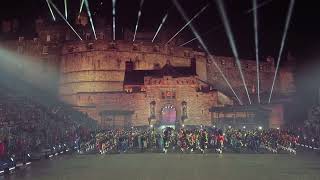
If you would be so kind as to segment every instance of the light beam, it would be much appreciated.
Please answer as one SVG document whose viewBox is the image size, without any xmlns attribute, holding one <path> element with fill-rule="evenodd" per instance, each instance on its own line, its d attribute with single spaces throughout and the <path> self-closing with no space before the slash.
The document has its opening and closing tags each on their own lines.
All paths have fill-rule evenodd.
<svg viewBox="0 0 320 180">
<path fill-rule="evenodd" d="M 257 0 L 252 0 L 253 4 L 254 14 L 253 12 L 254 21 L 254 25 L 255 41 L 255 46 L 256 60 L 257 82 L 257 91 L 258 103 L 260 103 L 260 83 L 259 66 L 259 54 L 258 37 L 258 19 L 257 4 Z"/>
<path fill-rule="evenodd" d="M 212 28 L 206 32 L 202 34 L 202 36 L 206 35 L 211 32 L 215 30 L 220 29 L 221 26 L 222 28 L 222 25 L 219 25 L 219 26 Z M 193 38 L 190 40 L 178 46 L 180 46 L 181 47 L 186 45 L 190 43 L 191 42 L 195 41 L 197 38 L 196 36 L 195 38 Z"/>
<path fill-rule="evenodd" d="M 84 0 L 80 0 L 80 4 L 79 17 L 81 13 L 83 8 L 84 2 Z"/>
<path fill-rule="evenodd" d="M 170 38 L 166 44 L 170 43 L 179 33 L 183 30 L 195 19 L 204 11 L 208 8 L 209 4 L 208 4 L 205 6 L 190 19 L 179 31 Z"/>
<path fill-rule="evenodd" d="M 136 24 L 135 29 L 133 40 L 134 43 L 135 40 L 137 31 L 139 23 L 139 22 L 142 12 L 141 12 L 144 1 L 145 0 L 141 0 L 140 2 L 140 6 L 138 14 L 138 16 Z"/>
<path fill-rule="evenodd" d="M 250 9 L 246 11 L 246 14 L 248 14 L 256 10 L 257 9 L 258 9 L 264 6 L 269 4 L 272 0 L 267 0 L 263 1 L 263 2 L 259 4 L 255 4 L 257 5 L 251 9 Z"/>
<path fill-rule="evenodd" d="M 295 0 L 291 0 L 290 2 L 289 9 L 287 14 L 285 26 L 280 49 L 277 61 L 275 72 L 272 84 L 269 98 L 268 103 L 272 102 L 271 101 L 272 95 L 274 88 L 275 82 L 277 77 L 277 73 L 279 68 L 280 63 L 283 50 L 289 27 L 290 22 L 292 15 L 293 10 L 295 2 Z"/>
<path fill-rule="evenodd" d="M 200 36 L 197 31 L 192 24 L 193 23 L 190 23 L 188 24 L 190 28 L 194 34 L 197 38 L 203 48 L 208 55 L 210 60 L 212 61 L 215 66 L 218 70 L 222 77 L 224 79 L 228 86 L 231 90 L 235 96 L 241 106 L 243 104 L 241 100 L 240 100 L 238 96 L 235 92 L 233 88 L 227 79 L 227 78 L 224 74 L 219 66 L 216 62 L 215 60 L 210 53 L 206 45 L 203 41 L 201 37 Z M 174 4 L 183 18 L 186 22 L 189 22 L 189 19 L 186 14 L 177 0 L 172 0 Z"/>
<path fill-rule="evenodd" d="M 220 13 L 228 38 L 229 42 L 230 45 L 235 58 L 236 63 L 238 67 L 241 77 L 246 93 L 250 104 L 251 104 L 251 101 L 249 93 L 247 86 L 242 70 L 241 64 L 239 58 L 239 57 L 235 43 L 234 39 L 229 22 L 228 18 L 227 17 L 224 5 L 222 1 L 223 0 L 217 0 L 218 9 Z"/>
<path fill-rule="evenodd" d="M 87 11 L 90 21 L 93 33 L 94 33 L 95 40 L 97 40 L 97 38 L 94 25 L 93 22 L 90 9 L 89 6 L 88 0 L 85 0 L 85 4 L 87 9 Z"/>
<path fill-rule="evenodd" d="M 56 6 L 51 0 L 48 0 L 48 1 L 57 12 L 61 17 L 67 24 L 71 29 L 77 36 L 81 41 L 83 39 L 81 37 L 71 25 L 65 18 L 63 15 Z"/>
<path fill-rule="evenodd" d="M 67 0 L 64 0 L 65 14 L 65 18 L 68 19 L 67 5 Z"/>
<path fill-rule="evenodd" d="M 168 16 L 168 11 L 163 18 L 161 23 L 158 28 L 152 40 L 153 43 L 155 39 L 162 27 L 166 20 Z"/>
<path fill-rule="evenodd" d="M 265 1 L 257 5 L 256 9 L 258 9 L 270 3 L 272 0 L 265 0 Z M 197 39 L 196 37 L 192 39 L 188 41 L 187 41 L 184 43 L 179 46 L 184 46 L 190 43 L 191 42 L 192 42 Z M 254 10 L 254 8 L 252 8 L 243 12 L 246 14 L 248 14 Z M 212 31 L 213 30 L 210 30 L 205 33 L 202 35 L 205 35 Z M 219 26 L 220 27 L 216 29 L 218 29 L 221 27 Z"/>
<path fill-rule="evenodd" d="M 113 41 L 115 41 L 116 37 L 116 26 L 115 22 L 116 24 L 115 20 L 116 10 L 115 11 L 116 4 L 116 0 L 112 0 L 112 4 L 113 8 L 112 13 L 113 25 L 112 23 L 113 31 Z"/>
<path fill-rule="evenodd" d="M 49 0 L 46 0 L 48 7 L 50 11 L 52 17 L 55 22 L 56 20 L 56 19 L 51 7 L 49 2 L 47 1 Z"/>
</svg>

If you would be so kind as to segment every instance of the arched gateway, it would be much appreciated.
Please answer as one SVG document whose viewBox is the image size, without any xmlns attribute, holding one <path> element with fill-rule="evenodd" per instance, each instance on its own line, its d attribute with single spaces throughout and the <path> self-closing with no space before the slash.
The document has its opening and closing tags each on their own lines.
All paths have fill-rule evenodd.
<svg viewBox="0 0 320 180">
<path fill-rule="evenodd" d="M 176 109 L 173 105 L 169 104 L 165 106 L 164 106 L 161 111 L 161 124 L 164 125 L 174 125 L 176 123 L 177 117 L 177 113 Z"/>
</svg>

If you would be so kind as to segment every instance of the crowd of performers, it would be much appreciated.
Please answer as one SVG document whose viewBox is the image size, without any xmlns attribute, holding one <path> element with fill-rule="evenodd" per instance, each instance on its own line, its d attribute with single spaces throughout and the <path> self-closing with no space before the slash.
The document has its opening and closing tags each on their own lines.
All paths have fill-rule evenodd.
<svg viewBox="0 0 320 180">
<path fill-rule="evenodd" d="M 107 153 L 143 152 L 160 152 L 167 153 L 168 151 L 173 152 L 191 153 L 194 152 L 202 153 L 209 152 L 214 152 L 221 153 L 225 150 L 231 152 L 239 152 L 248 151 L 257 153 L 264 149 L 276 153 L 280 150 L 287 150 L 293 153 L 299 140 L 299 135 L 288 130 L 270 129 L 263 130 L 255 129 L 254 130 L 238 129 L 229 128 L 224 130 L 215 128 L 205 128 L 187 129 L 183 128 L 179 129 L 166 128 L 162 130 L 157 129 L 139 130 L 133 128 L 129 130 L 120 129 L 116 130 L 109 130 L 98 133 L 88 142 L 81 145 L 80 149 L 90 149 L 89 147 L 93 148 L 102 154 Z"/>
</svg>

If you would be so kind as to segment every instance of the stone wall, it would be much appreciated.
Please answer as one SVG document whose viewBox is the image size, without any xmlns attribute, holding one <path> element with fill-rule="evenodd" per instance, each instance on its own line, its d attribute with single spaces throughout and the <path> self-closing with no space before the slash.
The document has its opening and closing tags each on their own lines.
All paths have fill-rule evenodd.
<svg viewBox="0 0 320 180">
<path fill-rule="evenodd" d="M 211 106 L 217 106 L 218 92 L 213 90 L 209 92 L 196 91 L 200 84 L 200 83 L 191 77 L 181 78 L 176 78 L 164 77 L 163 84 L 145 84 L 145 92 L 132 93 L 118 92 L 84 93 L 78 93 L 75 95 L 70 95 L 63 98 L 65 99 L 69 99 L 69 103 L 76 105 L 79 110 L 88 113 L 89 116 L 101 122 L 100 112 L 107 110 L 132 111 L 134 112 L 130 120 L 134 126 L 148 125 L 150 116 L 150 103 L 155 100 L 155 115 L 154 120 L 150 123 L 156 123 L 156 121 L 161 121 L 162 115 L 162 108 L 169 104 L 173 106 L 176 110 L 177 120 L 181 123 L 182 103 L 186 101 L 188 118 L 183 123 L 187 125 L 201 125 L 199 124 L 207 125 L 211 125 L 211 116 L 208 110 Z M 161 93 L 167 90 L 171 90 L 175 92 L 175 98 L 169 99 L 164 99 Z M 189 82 L 177 86 L 176 81 L 184 81 Z M 151 83 L 155 80 L 159 80 L 159 78 L 152 78 Z M 165 78 L 169 78 L 167 81 Z"/>
<path fill-rule="evenodd" d="M 234 58 L 224 57 L 220 57 L 216 56 L 214 59 L 232 86 L 241 98 L 241 99 L 246 101 L 247 98 L 241 77 L 240 72 L 235 62 Z M 266 93 L 270 92 L 275 69 L 272 57 L 265 60 L 261 60 L 259 68 L 260 78 L 260 93 Z M 257 77 L 256 62 L 251 60 L 243 60 L 242 58 L 241 62 L 242 70 L 247 86 L 249 93 L 255 98 L 257 91 Z M 282 71 L 280 67 L 279 75 L 276 81 L 274 92 L 279 93 L 285 93 L 288 89 L 295 90 L 292 86 L 293 80 L 293 72 L 289 70 Z M 214 63 L 207 63 L 208 80 L 211 84 L 219 86 L 229 91 L 230 90 L 222 76 L 218 70 Z"/>
<path fill-rule="evenodd" d="M 163 67 L 169 59 L 173 66 L 189 66 L 191 57 L 195 57 L 197 60 L 197 72 L 200 78 L 204 80 L 207 80 L 206 65 L 206 58 L 204 53 L 195 52 L 188 48 L 182 48 L 165 46 L 160 44 L 142 43 L 133 44 L 133 43 L 119 41 L 115 42 L 109 42 L 98 40 L 93 43 L 88 41 L 67 43 L 63 46 L 60 67 L 61 71 L 60 86 L 60 94 L 74 94 L 78 92 L 109 92 L 122 91 L 125 67 L 125 62 L 131 59 L 134 63 L 135 69 L 139 70 L 154 69 L 156 66 Z"/>
</svg>

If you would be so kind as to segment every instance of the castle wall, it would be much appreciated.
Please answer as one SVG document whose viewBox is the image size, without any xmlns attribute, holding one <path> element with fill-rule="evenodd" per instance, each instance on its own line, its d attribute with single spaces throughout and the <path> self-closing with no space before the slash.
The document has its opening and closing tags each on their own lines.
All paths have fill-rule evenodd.
<svg viewBox="0 0 320 180">
<path fill-rule="evenodd" d="M 23 56 L 28 57 L 31 63 L 22 61 L 17 66 L 17 73 L 40 86 L 58 90 L 58 93 L 63 100 L 79 109 L 100 122 L 99 112 L 106 110 L 120 110 L 135 111 L 130 120 L 136 125 L 146 125 L 150 116 L 150 101 L 156 101 L 156 118 L 161 120 L 161 110 L 168 103 L 174 105 L 177 111 L 177 118 L 181 117 L 181 102 L 186 101 L 188 110 L 188 119 L 185 120 L 184 124 L 210 124 L 210 115 L 208 109 L 213 106 L 220 106 L 233 103 L 228 98 L 219 95 L 218 90 L 205 93 L 197 91 L 199 84 L 172 85 L 147 85 L 146 92 L 132 93 L 125 93 L 123 85 L 126 61 L 130 60 L 134 61 L 134 70 L 149 70 L 159 67 L 163 67 L 169 59 L 172 66 L 190 66 L 191 57 L 196 59 L 196 66 L 197 78 L 210 83 L 215 88 L 229 96 L 233 96 L 229 88 L 215 66 L 207 58 L 205 53 L 192 50 L 191 48 L 177 47 L 163 44 L 163 40 L 156 43 L 138 41 L 134 43 L 130 41 L 111 41 L 107 34 L 110 30 L 99 29 L 98 40 L 92 41 L 92 33 L 89 38 L 84 37 L 92 30 L 84 29 L 82 34 L 84 41 L 79 41 L 65 26 L 49 26 L 45 27 L 43 25 L 37 26 L 38 38 L 27 40 L 22 39 L 4 42 L 5 47 Z M 242 100 L 246 100 L 246 96 L 239 71 L 234 58 L 214 56 L 215 60 Z M 292 68 L 280 68 L 275 87 L 275 92 L 287 93 L 294 91 L 294 80 Z M 260 89 L 261 93 L 270 91 L 275 69 L 272 60 L 260 61 Z M 256 69 L 256 62 L 249 60 L 240 60 L 249 92 L 254 94 L 257 90 Z M 174 88 L 177 92 L 175 101 L 164 100 L 161 96 L 161 89 L 167 89 Z"/>
<path fill-rule="evenodd" d="M 155 45 L 150 43 L 141 43 L 135 44 L 119 41 L 114 44 L 98 40 L 91 44 L 87 41 L 66 43 L 63 48 L 60 66 L 61 71 L 60 86 L 60 94 L 74 94 L 78 92 L 111 92 L 122 91 L 125 67 L 125 61 L 132 60 L 134 63 L 135 69 L 140 70 L 153 69 L 157 66 L 161 67 L 165 65 L 168 59 L 175 66 L 189 66 L 191 57 L 195 57 L 197 60 L 197 72 L 200 78 L 204 80 L 207 80 L 206 65 L 206 59 L 203 53 L 195 52 L 187 48 L 174 48 L 160 45 L 160 44 Z"/>
<path fill-rule="evenodd" d="M 242 100 L 246 100 L 247 98 L 246 94 L 241 77 L 240 72 L 235 62 L 234 58 L 228 57 L 214 57 L 217 64 L 221 69 L 225 76 Z M 261 61 L 259 66 L 260 86 L 260 93 L 270 92 L 275 70 L 272 60 L 267 61 Z M 256 62 L 251 60 L 241 60 L 242 71 L 246 82 L 249 93 L 253 94 L 257 93 L 257 85 Z M 230 90 L 222 76 L 214 64 L 215 63 L 208 63 L 207 66 L 208 81 L 212 84 L 224 89 L 229 92 Z M 289 84 L 287 83 L 289 75 L 287 74 L 292 74 L 292 72 L 288 72 L 286 75 L 283 73 L 280 78 L 278 77 L 275 84 L 275 92 L 285 92 L 280 90 L 285 88 Z M 280 89 L 280 83 L 284 85 Z M 288 77 L 281 77 L 286 76 Z"/>
<path fill-rule="evenodd" d="M 177 120 L 181 123 L 188 125 L 211 125 L 211 116 L 209 112 L 209 108 L 217 105 L 218 97 L 217 91 L 203 92 L 196 91 L 200 84 L 195 79 L 191 78 L 176 78 L 167 80 L 163 79 L 162 83 L 159 84 L 161 78 L 152 78 L 152 80 L 145 84 L 146 92 L 129 93 L 121 92 L 87 93 L 78 93 L 64 97 L 64 99 L 68 99 L 70 103 L 75 105 L 77 109 L 88 114 L 91 117 L 101 122 L 102 118 L 98 113 L 106 110 L 132 111 L 134 111 L 130 118 L 131 125 L 138 126 L 149 125 L 150 111 L 150 103 L 155 100 L 155 116 L 151 123 L 156 123 L 156 121 L 160 122 L 162 117 L 162 108 L 170 104 L 176 109 Z M 188 118 L 183 122 L 181 121 L 182 111 L 182 102 L 186 102 Z M 163 98 L 163 92 L 168 90 L 175 92 L 175 98 L 171 99 Z M 116 126 L 124 122 L 124 116 L 119 115 L 115 117 L 117 122 Z M 177 86 L 176 81 L 182 82 Z M 231 102 L 224 102 L 227 103 Z"/>
</svg>

